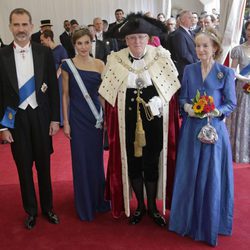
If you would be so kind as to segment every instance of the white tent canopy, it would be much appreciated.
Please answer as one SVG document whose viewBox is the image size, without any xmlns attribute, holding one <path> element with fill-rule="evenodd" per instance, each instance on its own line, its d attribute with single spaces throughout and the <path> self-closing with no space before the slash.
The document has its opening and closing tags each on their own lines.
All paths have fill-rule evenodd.
<svg viewBox="0 0 250 250">
<path fill-rule="evenodd" d="M 246 0 L 221 0 L 221 9 L 220 14 L 221 18 L 220 23 L 220 32 L 223 38 L 222 45 L 223 49 L 223 53 L 220 59 L 223 63 L 226 58 L 226 57 L 233 47 L 239 44 L 239 42 L 242 30 L 243 21 L 244 13 L 246 2 Z"/>
</svg>

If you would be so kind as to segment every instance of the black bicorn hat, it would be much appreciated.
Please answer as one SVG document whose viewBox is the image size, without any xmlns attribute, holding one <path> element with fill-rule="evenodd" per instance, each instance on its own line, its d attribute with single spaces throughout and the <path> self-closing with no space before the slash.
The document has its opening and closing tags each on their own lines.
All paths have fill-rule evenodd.
<svg viewBox="0 0 250 250">
<path fill-rule="evenodd" d="M 47 26 L 54 26 L 51 24 L 51 20 L 47 19 L 48 20 L 41 20 L 40 23 L 41 23 L 40 27 Z"/>
<path fill-rule="evenodd" d="M 136 13 L 131 13 L 127 16 L 123 22 L 115 26 L 105 34 L 107 38 L 108 37 L 119 38 L 123 38 L 128 35 L 132 34 L 143 33 L 147 34 L 151 36 L 158 36 L 167 31 L 166 27 L 162 22 L 158 20 L 144 15 L 140 12 Z"/>
</svg>

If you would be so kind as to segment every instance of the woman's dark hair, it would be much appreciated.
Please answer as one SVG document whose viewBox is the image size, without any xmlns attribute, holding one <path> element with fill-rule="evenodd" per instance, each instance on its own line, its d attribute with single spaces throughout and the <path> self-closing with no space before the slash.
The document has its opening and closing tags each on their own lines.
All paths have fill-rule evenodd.
<svg viewBox="0 0 250 250">
<path fill-rule="evenodd" d="M 72 37 L 72 41 L 75 46 L 76 40 L 77 40 L 82 37 L 86 35 L 89 36 L 89 37 L 92 42 L 93 38 L 93 37 L 91 33 L 88 28 L 84 27 L 85 28 L 80 28 L 75 30 Z"/>
<path fill-rule="evenodd" d="M 247 20 L 244 26 L 245 30 L 246 30 L 250 23 L 250 20 Z"/>
<path fill-rule="evenodd" d="M 55 42 L 54 41 L 54 35 L 52 30 L 47 30 L 49 29 L 45 30 L 44 30 L 41 35 L 45 36 L 43 37 L 46 38 L 50 37 L 51 41 Z"/>
</svg>

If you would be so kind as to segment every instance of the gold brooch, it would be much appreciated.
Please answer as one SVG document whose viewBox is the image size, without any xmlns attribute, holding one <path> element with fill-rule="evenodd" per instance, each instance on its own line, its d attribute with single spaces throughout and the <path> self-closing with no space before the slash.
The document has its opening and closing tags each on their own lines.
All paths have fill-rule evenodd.
<svg viewBox="0 0 250 250">
<path fill-rule="evenodd" d="M 41 91 L 44 93 L 45 93 L 48 87 L 46 83 L 43 83 L 41 87 Z"/>
<path fill-rule="evenodd" d="M 220 81 L 224 76 L 223 72 L 218 72 L 217 77 Z"/>
</svg>

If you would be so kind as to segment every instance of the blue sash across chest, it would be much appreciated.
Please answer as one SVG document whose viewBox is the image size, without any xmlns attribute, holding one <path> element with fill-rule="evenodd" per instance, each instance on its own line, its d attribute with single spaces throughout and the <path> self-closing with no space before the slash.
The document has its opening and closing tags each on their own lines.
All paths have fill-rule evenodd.
<svg viewBox="0 0 250 250">
<path fill-rule="evenodd" d="M 19 90 L 19 100 L 20 100 L 19 104 L 23 103 L 35 90 L 35 79 L 33 75 Z"/>
<path fill-rule="evenodd" d="M 250 72 L 250 64 L 249 64 L 243 68 L 240 72 L 241 75 L 245 76 L 249 74 Z"/>
</svg>

